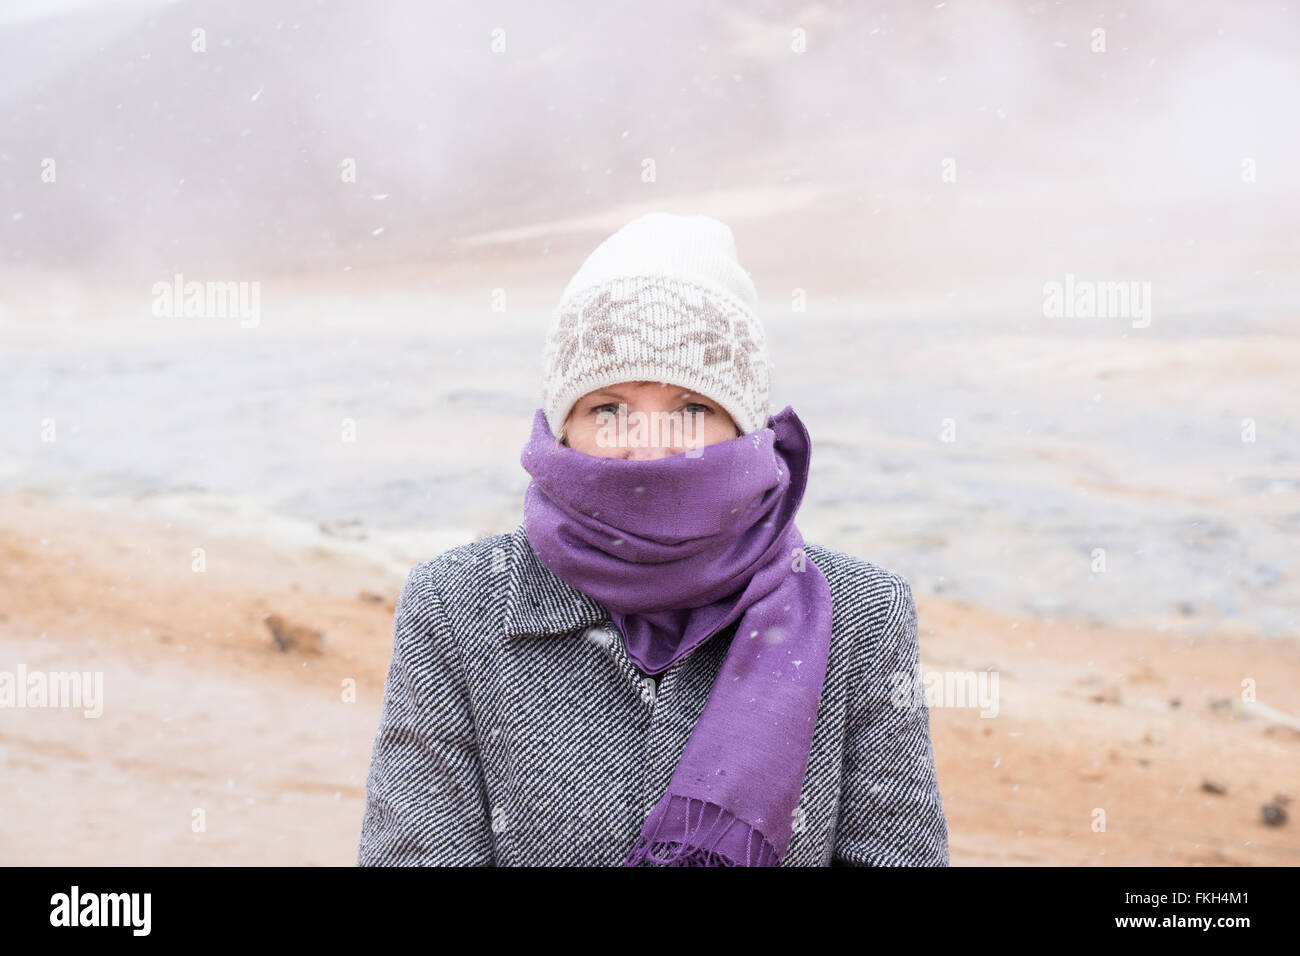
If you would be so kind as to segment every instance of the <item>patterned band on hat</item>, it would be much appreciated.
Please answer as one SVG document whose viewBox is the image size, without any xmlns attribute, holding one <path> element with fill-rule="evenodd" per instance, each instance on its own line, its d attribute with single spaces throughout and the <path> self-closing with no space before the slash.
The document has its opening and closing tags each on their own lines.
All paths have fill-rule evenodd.
<svg viewBox="0 0 1300 956">
<path fill-rule="evenodd" d="M 677 385 L 716 401 L 730 414 L 743 435 L 765 427 L 770 413 L 770 365 L 762 325 L 742 301 L 718 287 L 674 276 L 644 275 L 615 278 L 572 293 L 557 309 L 543 357 L 544 370 L 543 407 L 553 434 L 558 435 L 574 403 L 593 390 L 627 381 L 657 381 Z"/>
</svg>

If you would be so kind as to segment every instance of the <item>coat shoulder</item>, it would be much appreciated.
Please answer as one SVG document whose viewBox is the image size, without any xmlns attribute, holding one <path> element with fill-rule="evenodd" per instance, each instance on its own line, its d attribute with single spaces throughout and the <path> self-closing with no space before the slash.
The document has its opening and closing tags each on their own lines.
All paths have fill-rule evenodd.
<svg viewBox="0 0 1300 956">
<path fill-rule="evenodd" d="M 909 582 L 902 574 L 862 558 L 805 541 L 805 551 L 827 578 L 832 596 L 833 632 L 837 643 L 843 642 L 853 649 L 849 652 L 858 664 L 879 657 L 897 653 L 897 641 L 908 641 L 907 621 L 915 621 L 915 602 Z"/>
<path fill-rule="evenodd" d="M 885 615 L 901 602 L 911 602 L 912 596 L 910 584 L 902 574 L 857 556 L 807 541 L 804 549 L 828 580 L 836 606 L 852 606 L 874 610 Z"/>
<path fill-rule="evenodd" d="M 499 533 L 448 549 L 432 558 L 413 566 L 410 572 L 410 582 L 423 587 L 433 587 L 446 598 L 453 598 L 447 603 L 458 605 L 469 599 L 472 604 L 475 596 L 486 596 L 494 593 L 499 578 L 503 579 L 509 566 L 511 533 Z"/>
<path fill-rule="evenodd" d="M 908 624 L 915 621 L 915 605 L 910 584 L 901 573 L 856 556 L 805 541 L 805 552 L 827 578 L 832 595 L 833 643 L 842 649 L 839 655 L 833 655 L 847 671 L 849 684 L 858 687 L 868 683 L 870 670 L 882 662 L 909 656 L 915 647 L 916 631 Z"/>
</svg>

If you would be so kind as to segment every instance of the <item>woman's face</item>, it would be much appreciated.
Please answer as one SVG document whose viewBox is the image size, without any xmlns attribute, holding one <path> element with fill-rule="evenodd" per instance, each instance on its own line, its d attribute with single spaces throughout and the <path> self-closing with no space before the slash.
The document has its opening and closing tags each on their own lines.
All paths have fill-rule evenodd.
<svg viewBox="0 0 1300 956">
<path fill-rule="evenodd" d="M 575 450 L 597 457 L 635 459 L 652 459 L 666 457 L 737 437 L 740 433 L 731 416 L 716 402 L 678 386 L 655 382 L 627 382 L 598 389 L 580 398 L 572 408 L 561 432 L 563 442 Z"/>
</svg>

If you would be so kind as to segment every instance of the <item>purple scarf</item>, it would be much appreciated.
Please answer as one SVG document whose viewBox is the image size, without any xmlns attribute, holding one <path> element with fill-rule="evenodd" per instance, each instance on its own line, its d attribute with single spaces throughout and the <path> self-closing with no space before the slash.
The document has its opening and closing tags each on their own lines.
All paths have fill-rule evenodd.
<svg viewBox="0 0 1300 956">
<path fill-rule="evenodd" d="M 608 608 L 630 656 L 643 672 L 656 675 L 735 622 L 736 631 L 706 703 L 662 798 L 651 811 L 624 864 L 775 866 L 784 858 L 792 835 L 794 815 L 807 768 L 831 641 L 831 596 L 827 580 L 803 550 L 804 541 L 794 523 L 806 485 L 812 440 L 792 408 L 788 405 L 757 432 L 703 447 L 694 459 L 685 453 L 652 460 L 598 458 L 557 443 L 540 408 L 520 460 L 532 479 L 525 493 L 524 526 L 538 559 L 557 576 Z"/>
</svg>

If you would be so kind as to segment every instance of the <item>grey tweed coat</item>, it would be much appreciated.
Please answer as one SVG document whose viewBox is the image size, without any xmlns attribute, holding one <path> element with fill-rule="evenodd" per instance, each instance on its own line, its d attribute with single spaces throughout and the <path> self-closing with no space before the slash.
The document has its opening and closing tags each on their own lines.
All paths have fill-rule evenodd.
<svg viewBox="0 0 1300 956">
<path fill-rule="evenodd" d="M 393 652 L 367 783 L 357 865 L 621 865 L 653 803 L 663 794 L 720 667 L 735 628 L 717 634 L 655 679 L 642 674 L 629 657 L 606 609 L 540 564 L 521 526 L 456 548 L 411 569 L 395 611 Z M 922 694 L 901 708 L 890 702 L 898 673 L 911 680 L 919 671 L 916 610 L 910 587 L 901 576 L 855 557 L 807 542 L 804 550 L 829 580 L 833 598 L 833 638 L 807 773 L 784 866 L 948 866 L 948 836 L 929 735 L 929 712 Z"/>
</svg>

